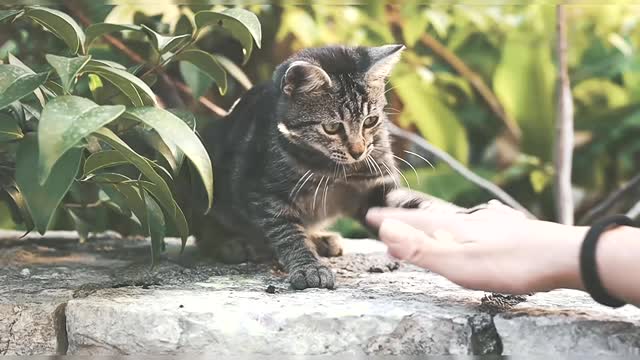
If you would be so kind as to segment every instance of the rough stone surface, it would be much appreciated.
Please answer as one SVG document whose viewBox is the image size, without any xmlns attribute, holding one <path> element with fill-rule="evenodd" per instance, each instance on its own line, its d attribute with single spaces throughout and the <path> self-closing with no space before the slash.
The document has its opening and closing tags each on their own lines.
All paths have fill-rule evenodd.
<svg viewBox="0 0 640 360">
<path fill-rule="evenodd" d="M 389 259 L 382 244 L 371 240 L 351 240 L 346 243 L 345 256 L 328 261 L 339 277 L 337 290 L 308 290 L 297 292 L 289 289 L 285 275 L 272 264 L 219 265 L 198 257 L 192 245 L 182 256 L 178 254 L 178 243 L 170 240 L 167 257 L 152 271 L 148 263 L 149 250 L 147 241 L 106 236 L 79 245 L 69 233 L 56 239 L 31 238 L 0 243 L 0 354 L 168 354 L 183 353 L 232 354 L 375 354 L 394 355 L 447 354 L 638 354 L 640 347 L 640 310 L 630 307 L 614 310 L 597 305 L 581 292 L 564 290 L 524 297 L 493 295 L 461 289 L 438 275 Z"/>
</svg>

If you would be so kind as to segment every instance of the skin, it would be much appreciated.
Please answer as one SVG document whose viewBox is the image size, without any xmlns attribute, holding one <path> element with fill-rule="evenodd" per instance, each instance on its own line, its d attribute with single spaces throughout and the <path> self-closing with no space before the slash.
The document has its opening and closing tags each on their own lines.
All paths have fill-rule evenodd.
<svg viewBox="0 0 640 360">
<path fill-rule="evenodd" d="M 565 288 L 584 290 L 579 268 L 579 255 L 581 245 L 588 228 L 527 219 L 524 214 L 492 200 L 487 208 L 470 214 L 434 214 L 425 209 L 404 209 L 372 208 L 367 214 L 367 221 L 373 228 L 379 228 L 379 236 L 388 246 L 388 251 L 391 256 L 431 270 L 466 288 L 504 293 L 521 294 Z M 601 280 L 607 291 L 613 296 L 635 305 L 640 305 L 640 288 L 637 278 L 628 274 L 640 274 L 640 264 L 637 260 L 640 250 L 640 229 L 628 227 L 616 227 L 602 234 L 596 254 L 596 259 Z"/>
</svg>

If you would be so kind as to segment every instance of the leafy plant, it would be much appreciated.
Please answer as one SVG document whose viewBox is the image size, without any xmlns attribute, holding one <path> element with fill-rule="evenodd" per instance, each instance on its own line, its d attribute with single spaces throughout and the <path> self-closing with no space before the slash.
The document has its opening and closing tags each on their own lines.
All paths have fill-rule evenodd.
<svg viewBox="0 0 640 360">
<path fill-rule="evenodd" d="M 201 36 L 212 28 L 226 31 L 242 45 L 244 63 L 249 59 L 255 42 L 260 46 L 261 28 L 257 17 L 246 9 L 234 8 L 220 11 L 204 10 L 196 13 L 189 32 L 182 34 L 162 34 L 145 25 L 97 23 L 84 29 L 70 16 L 59 10 L 38 6 L 0 11 L 0 22 L 26 22 L 43 27 L 67 46 L 57 54 L 48 54 L 32 69 L 10 53 L 6 63 L 0 65 L 0 187 L 10 198 L 15 217 L 23 223 L 26 231 L 36 230 L 42 234 L 53 227 L 57 217 L 67 215 L 81 232 L 86 232 L 86 225 L 81 212 L 100 207 L 107 207 L 138 225 L 141 232 L 151 237 L 152 259 L 156 263 L 161 253 L 163 238 L 172 230 L 180 236 L 184 245 L 189 234 L 187 218 L 179 204 L 176 183 L 185 165 L 194 171 L 190 186 L 201 186 L 207 193 L 207 209 L 213 202 L 213 174 L 211 161 L 196 132 L 195 117 L 186 111 L 162 108 L 152 88 L 158 76 L 174 66 L 180 67 L 188 84 L 201 81 L 190 73 L 205 74 L 223 95 L 227 88 L 227 75 L 217 56 L 199 49 L 198 44 Z M 101 57 L 94 47 L 102 37 L 124 31 L 138 33 L 140 37 L 153 51 L 143 63 L 128 67 Z M 145 152 L 140 143 L 148 144 L 152 150 Z"/>
</svg>

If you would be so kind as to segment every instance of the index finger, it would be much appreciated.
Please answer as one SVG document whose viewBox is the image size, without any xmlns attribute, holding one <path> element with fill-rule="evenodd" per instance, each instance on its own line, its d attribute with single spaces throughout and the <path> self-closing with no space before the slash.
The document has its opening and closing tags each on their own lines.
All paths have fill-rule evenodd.
<svg viewBox="0 0 640 360">
<path fill-rule="evenodd" d="M 456 217 L 465 216 L 462 215 L 435 213 L 425 209 L 412 209 L 390 208 L 372 208 L 367 212 L 366 219 L 368 224 L 377 230 L 385 219 L 392 219 L 401 221 L 423 231 L 428 234 L 432 234 L 435 230 L 448 230 L 453 227 L 456 221 Z"/>
</svg>

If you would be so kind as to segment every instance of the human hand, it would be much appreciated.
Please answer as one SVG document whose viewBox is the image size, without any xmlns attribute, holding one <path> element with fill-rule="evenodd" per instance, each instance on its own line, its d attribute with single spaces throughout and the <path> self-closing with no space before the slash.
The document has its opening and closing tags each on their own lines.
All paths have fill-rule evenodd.
<svg viewBox="0 0 640 360">
<path fill-rule="evenodd" d="M 517 294 L 522 294 L 538 291 L 546 291 L 561 287 L 580 288 L 579 277 L 579 252 L 581 240 L 588 229 L 526 219 L 524 214 L 492 200 L 485 209 L 469 214 L 444 214 L 431 212 L 427 209 L 416 210 L 383 208 L 371 209 L 367 215 L 367 220 L 373 227 L 379 227 L 380 238 L 387 244 L 390 255 L 431 270 L 466 288 Z"/>
</svg>

